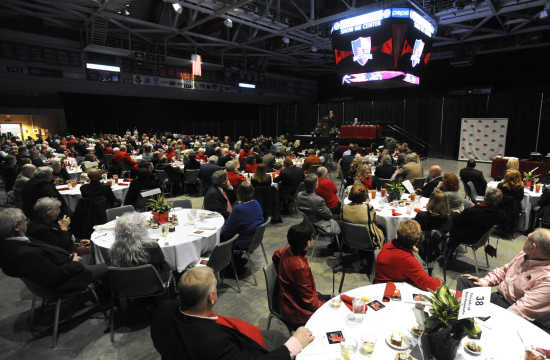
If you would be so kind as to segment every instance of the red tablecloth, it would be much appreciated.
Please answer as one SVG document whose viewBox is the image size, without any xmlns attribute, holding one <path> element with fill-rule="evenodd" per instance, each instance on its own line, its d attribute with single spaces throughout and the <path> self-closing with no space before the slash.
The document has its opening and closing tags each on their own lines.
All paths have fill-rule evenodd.
<svg viewBox="0 0 550 360">
<path fill-rule="evenodd" d="M 523 160 L 519 160 L 519 168 L 522 173 L 530 171 L 537 167 L 539 168 L 534 172 L 542 176 L 550 171 L 550 162 L 542 162 Z M 503 177 L 505 172 L 507 160 L 502 158 L 496 158 L 492 160 L 491 177 L 496 178 Z"/>
<path fill-rule="evenodd" d="M 359 126 L 343 125 L 340 129 L 340 137 L 343 138 L 366 139 L 376 139 L 377 137 L 381 137 L 382 133 L 382 127 L 379 125 L 369 125 Z"/>
</svg>

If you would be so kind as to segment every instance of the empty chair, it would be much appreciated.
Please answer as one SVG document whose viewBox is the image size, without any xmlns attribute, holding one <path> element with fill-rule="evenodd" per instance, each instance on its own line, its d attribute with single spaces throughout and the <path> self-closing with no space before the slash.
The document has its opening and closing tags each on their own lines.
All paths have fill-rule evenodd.
<svg viewBox="0 0 550 360">
<path fill-rule="evenodd" d="M 267 297 L 268 301 L 269 315 L 268 319 L 267 330 L 271 329 L 270 328 L 271 322 L 273 317 L 278 319 L 284 323 L 290 333 L 291 333 L 291 329 L 285 321 L 282 316 L 280 312 L 280 304 L 279 295 L 280 291 L 278 277 L 278 272 L 274 264 L 270 264 L 263 268 L 266 284 Z"/>
<path fill-rule="evenodd" d="M 221 243 L 216 246 L 208 258 L 201 258 L 199 262 L 196 266 L 202 266 L 206 265 L 213 269 L 218 279 L 220 277 L 222 286 L 224 281 L 223 274 L 223 270 L 231 265 L 233 270 L 239 294 L 241 292 L 240 287 L 236 269 L 233 260 L 232 252 L 234 241 L 239 237 L 238 233 L 229 240 Z M 203 264 L 204 261 L 207 264 Z"/>
<path fill-rule="evenodd" d="M 191 200 L 187 199 L 181 199 L 177 200 L 174 200 L 172 203 L 172 207 L 174 208 L 178 207 L 186 209 L 190 209 L 192 208 L 192 204 Z"/>
<path fill-rule="evenodd" d="M 185 169 L 184 172 L 184 192 L 188 194 L 200 194 L 201 192 L 201 184 L 200 180 L 198 176 L 200 171 L 200 169 L 190 169 L 192 170 Z M 189 192 L 189 187 L 193 188 L 195 190 L 193 193 Z"/>
<path fill-rule="evenodd" d="M 130 212 L 134 212 L 135 208 L 131 205 L 128 205 L 124 206 L 107 209 L 106 212 L 107 222 L 114 220 L 117 217 L 122 215 L 125 213 Z"/>
<path fill-rule="evenodd" d="M 111 342 L 114 342 L 114 316 L 116 311 L 126 312 L 128 300 L 156 297 L 161 296 L 166 294 L 173 280 L 171 276 L 165 283 L 156 269 L 151 263 L 133 267 L 109 267 L 108 273 L 108 277 L 113 303 L 110 315 L 110 332 Z"/>
<path fill-rule="evenodd" d="M 91 284 L 87 289 L 80 291 L 69 293 L 57 293 L 54 291 L 45 288 L 38 284 L 27 279 L 22 278 L 22 280 L 32 294 L 30 321 L 31 329 L 33 325 L 35 307 L 37 298 L 42 298 L 42 307 L 45 307 L 48 303 L 55 302 L 56 306 L 55 307 L 54 320 L 52 336 L 52 347 L 55 348 L 57 344 L 60 319 L 61 305 L 63 301 L 80 297 L 84 292 L 90 291 L 94 297 L 97 304 L 99 304 L 99 300 Z"/>
<path fill-rule="evenodd" d="M 269 263 L 267 257 L 263 244 L 263 240 L 265 232 L 265 229 L 271 221 L 271 217 L 268 217 L 267 220 L 256 228 L 254 235 L 249 245 L 248 249 L 244 251 L 242 250 L 234 250 L 235 252 L 240 253 L 245 253 L 250 263 L 251 258 L 250 255 L 259 247 L 261 247 L 265 262 L 267 264 Z M 254 274 L 255 285 L 258 285 Z"/>
<path fill-rule="evenodd" d="M 484 201 L 484 197 L 479 195 L 478 194 L 474 184 L 470 181 L 466 182 L 465 191 L 467 187 L 468 191 L 465 192 L 470 196 L 471 201 L 475 204 L 479 203 Z"/>
</svg>

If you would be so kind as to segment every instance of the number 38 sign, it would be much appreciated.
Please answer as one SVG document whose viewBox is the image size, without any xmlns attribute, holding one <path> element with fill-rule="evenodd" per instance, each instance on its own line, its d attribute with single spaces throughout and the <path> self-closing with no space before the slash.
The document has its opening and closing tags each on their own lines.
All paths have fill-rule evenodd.
<svg viewBox="0 0 550 360">
<path fill-rule="evenodd" d="M 491 287 L 475 287 L 463 291 L 462 296 L 458 317 L 458 320 L 468 318 L 479 317 L 489 316 L 489 307 L 491 292 Z"/>
</svg>

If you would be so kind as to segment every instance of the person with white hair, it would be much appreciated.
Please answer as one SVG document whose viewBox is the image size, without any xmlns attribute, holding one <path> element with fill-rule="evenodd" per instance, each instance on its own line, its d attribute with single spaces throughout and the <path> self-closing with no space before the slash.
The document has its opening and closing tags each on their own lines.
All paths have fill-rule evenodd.
<svg viewBox="0 0 550 360">
<path fill-rule="evenodd" d="M 60 159 L 52 159 L 50 162 L 50 166 L 52 167 L 53 171 L 54 180 L 56 184 L 65 184 L 70 178 L 70 176 L 67 171 L 65 167 L 64 168 L 59 160 Z"/>
<path fill-rule="evenodd" d="M 291 360 L 305 347 L 315 339 L 311 331 L 303 327 L 299 327 L 283 345 L 267 344 L 260 330 L 253 325 L 242 320 L 223 316 L 212 312 L 218 299 L 216 278 L 212 269 L 204 266 L 192 268 L 183 274 L 178 283 L 179 304 L 175 301 L 166 302 L 157 308 L 153 316 L 151 327 L 151 336 L 155 347 L 164 359 L 240 360 L 245 359 L 270 360 Z"/>
<path fill-rule="evenodd" d="M 321 166 L 317 169 L 318 183 L 315 193 L 324 199 L 327 206 L 333 214 L 340 214 L 340 202 L 337 195 L 338 191 L 337 187 L 332 180 L 328 178 L 328 171 L 326 167 Z"/>
<path fill-rule="evenodd" d="M 117 165 L 122 169 L 137 169 L 138 165 L 136 161 L 134 161 L 128 153 L 125 145 L 121 145 L 118 151 L 116 151 L 117 149 L 113 149 L 113 163 Z"/>
<path fill-rule="evenodd" d="M 36 166 L 32 164 L 26 164 L 22 166 L 20 171 L 11 190 L 7 193 L 7 200 L 8 204 L 12 205 L 18 208 L 22 208 L 23 204 L 22 195 L 23 197 L 23 190 L 26 183 L 31 179 L 34 174 L 36 170 Z"/>
<path fill-rule="evenodd" d="M 33 216 L 27 232 L 32 239 L 36 239 L 48 244 L 62 248 L 69 252 L 74 253 L 76 249 L 73 236 L 69 230 L 71 219 L 65 215 L 60 220 L 61 207 L 61 203 L 58 199 L 51 197 L 44 197 L 37 200 L 33 208 Z"/>
<path fill-rule="evenodd" d="M 5 274 L 12 277 L 23 278 L 51 290 L 62 293 L 83 290 L 93 281 L 101 279 L 107 272 L 106 264 L 88 265 L 83 263 L 78 255 L 68 252 L 64 249 L 46 244 L 38 240 L 31 240 L 27 235 L 27 218 L 20 208 L 5 208 L 0 210 L 0 267 Z"/>
<path fill-rule="evenodd" d="M 528 320 L 541 325 L 546 329 L 550 329 L 550 229 L 538 228 L 527 236 L 523 248 L 516 257 L 503 266 L 495 269 L 482 278 L 467 274 L 457 279 L 457 290 L 478 286 L 498 286 L 498 291 L 491 294 L 491 302 L 507 309 Z"/>
<path fill-rule="evenodd" d="M 164 255 L 157 242 L 149 238 L 143 215 L 136 212 L 131 212 L 123 215 L 117 219 L 115 227 L 115 241 L 110 249 L 111 264 L 116 267 L 130 267 L 148 264 L 152 264 L 159 272 L 163 277 L 169 274 L 170 268 L 165 260 Z"/>
<path fill-rule="evenodd" d="M 52 197 L 58 199 L 61 203 L 61 215 L 69 215 L 69 210 L 63 198 L 54 185 L 54 179 L 52 167 L 45 166 L 37 168 L 33 177 L 26 183 L 23 189 L 23 194 L 22 198 L 23 202 L 23 211 L 27 216 L 32 218 L 33 212 L 33 208 L 38 199 L 45 197 Z"/>
<path fill-rule="evenodd" d="M 429 168 L 429 176 L 425 179 L 423 184 L 421 188 L 416 189 L 416 193 L 425 197 L 430 197 L 433 191 L 438 187 L 439 183 L 443 180 L 441 167 L 438 165 L 434 165 Z"/>
</svg>

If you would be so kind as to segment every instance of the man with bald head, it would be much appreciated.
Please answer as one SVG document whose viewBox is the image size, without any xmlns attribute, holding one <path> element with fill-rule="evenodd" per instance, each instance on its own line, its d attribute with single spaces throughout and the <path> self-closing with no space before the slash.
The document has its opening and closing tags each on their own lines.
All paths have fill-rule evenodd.
<svg viewBox="0 0 550 360">
<path fill-rule="evenodd" d="M 457 280 L 457 290 L 476 286 L 498 286 L 498 292 L 492 293 L 491 302 L 503 307 L 530 321 L 535 322 L 550 330 L 550 229 L 538 228 L 526 238 L 522 251 L 508 263 L 503 266 L 492 271 L 481 279 L 467 273 Z"/>
<path fill-rule="evenodd" d="M 430 196 L 434 190 L 442 180 L 442 171 L 440 165 L 434 165 L 429 168 L 429 175 L 425 180 L 423 185 L 421 189 L 416 189 L 417 194 L 421 195 L 425 197 L 430 197 Z"/>
<path fill-rule="evenodd" d="M 151 325 L 151 336 L 155 347 L 164 360 L 188 359 L 193 360 L 216 360 L 220 359 L 231 360 L 254 359 L 263 360 L 289 360 L 293 358 L 314 339 L 311 331 L 303 327 L 298 328 L 290 338 L 282 345 L 269 349 L 260 331 L 256 326 L 241 320 L 222 316 L 212 312 L 214 306 L 218 300 L 217 283 L 213 270 L 206 266 L 199 266 L 186 271 L 181 277 L 178 283 L 178 290 L 179 302 L 171 301 L 163 303 L 156 309 Z"/>
</svg>

